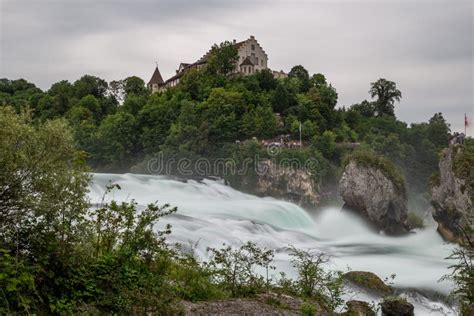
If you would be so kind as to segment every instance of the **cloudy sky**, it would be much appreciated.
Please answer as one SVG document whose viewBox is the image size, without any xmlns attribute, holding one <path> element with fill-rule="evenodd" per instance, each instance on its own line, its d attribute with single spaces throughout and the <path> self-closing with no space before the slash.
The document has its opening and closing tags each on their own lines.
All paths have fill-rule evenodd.
<svg viewBox="0 0 474 316">
<path fill-rule="evenodd" d="M 289 71 L 292 66 L 302 64 L 312 73 L 322 72 L 339 92 L 339 105 L 349 105 L 368 98 L 369 83 L 382 77 L 396 82 L 403 95 L 402 102 L 395 107 L 398 118 L 408 122 L 426 121 L 436 112 L 443 112 L 455 131 L 463 130 L 464 113 L 471 117 L 472 124 L 468 134 L 474 135 L 473 56 L 473 0 L 391 0 L 261 1 L 235 0 L 231 1 L 137 0 L 133 1 L 113 0 L 0 0 L 0 77 L 28 79 L 43 89 L 48 89 L 52 83 L 64 79 L 74 81 L 84 74 L 94 74 L 109 81 L 136 75 L 148 81 L 157 61 L 164 78 L 171 76 L 180 62 L 194 62 L 214 43 L 233 39 L 242 40 L 254 35 L 269 55 L 269 65 L 272 69 Z"/>
</svg>

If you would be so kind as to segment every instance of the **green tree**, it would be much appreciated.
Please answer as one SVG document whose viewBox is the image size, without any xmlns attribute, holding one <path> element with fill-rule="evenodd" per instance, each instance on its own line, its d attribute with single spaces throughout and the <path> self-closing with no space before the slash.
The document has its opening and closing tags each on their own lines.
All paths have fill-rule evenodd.
<svg viewBox="0 0 474 316">
<path fill-rule="evenodd" d="M 235 71 L 237 65 L 238 59 L 238 52 L 236 47 L 229 41 L 226 41 L 218 45 L 217 44 L 213 45 L 209 53 L 207 63 L 207 69 L 209 73 L 217 75 L 223 75 L 225 76 Z"/>
<path fill-rule="evenodd" d="M 81 100 L 80 99 L 76 106 L 84 108 L 90 111 L 93 115 L 94 119 L 96 123 L 99 123 L 102 118 L 102 114 L 101 105 L 97 98 L 92 95 L 86 95 L 88 96 L 84 96 Z"/>
<path fill-rule="evenodd" d="M 277 87 L 278 82 L 274 77 L 272 73 L 269 69 L 265 69 L 260 71 L 255 74 L 256 79 L 258 80 L 259 86 L 261 89 L 266 91 L 273 90 Z"/>
<path fill-rule="evenodd" d="M 435 114 L 430 118 L 428 126 L 428 138 L 437 148 L 439 150 L 447 146 L 449 140 L 450 134 L 450 125 L 446 121 L 441 112 Z"/>
<path fill-rule="evenodd" d="M 298 81 L 298 92 L 306 92 L 309 90 L 310 86 L 310 80 L 308 71 L 302 66 L 298 65 L 293 67 L 290 71 L 288 75 L 289 78 L 296 78 Z"/>
<path fill-rule="evenodd" d="M 102 123 L 99 128 L 97 133 L 99 149 L 98 154 L 102 161 L 109 164 L 113 164 L 121 168 L 123 168 L 130 165 L 134 156 L 138 151 L 138 127 L 136 118 L 132 114 L 125 112 L 120 112 L 108 116 Z"/>
<path fill-rule="evenodd" d="M 200 104 L 199 108 L 202 112 L 202 117 L 208 125 L 209 132 L 208 136 L 211 143 L 218 145 L 224 142 L 232 142 L 237 139 L 239 139 L 242 134 L 241 127 L 241 122 L 242 116 L 246 109 L 243 98 L 241 93 L 232 91 L 229 91 L 222 88 L 214 88 L 206 101 Z"/>
<path fill-rule="evenodd" d="M 106 81 L 97 77 L 89 75 L 85 75 L 79 79 L 80 80 L 75 81 L 73 85 L 75 90 L 75 94 L 78 99 L 80 99 L 88 95 L 91 95 L 98 99 L 104 98 L 108 89 L 108 85 Z"/>
<path fill-rule="evenodd" d="M 275 90 L 272 102 L 273 110 L 278 113 L 284 113 L 290 106 L 290 102 L 288 92 L 287 90 L 283 84 L 278 84 Z"/>
<path fill-rule="evenodd" d="M 248 138 L 254 137 L 261 138 L 269 138 L 275 135 L 277 130 L 278 124 L 277 118 L 270 107 L 257 106 L 248 112 L 243 115 L 242 122 L 242 127 L 244 131 Z"/>
<path fill-rule="evenodd" d="M 394 105 L 395 101 L 400 101 L 402 97 L 402 93 L 396 88 L 396 83 L 382 78 L 372 83 L 369 92 L 372 98 L 377 98 L 375 105 L 375 109 L 378 115 L 380 116 L 384 115 L 395 116 L 394 111 Z"/>
<path fill-rule="evenodd" d="M 144 95 L 148 94 L 148 90 L 145 85 L 145 82 L 140 78 L 136 76 L 129 76 L 131 77 L 127 77 L 124 81 L 124 91 L 126 96 L 131 95 L 129 94 L 140 95 Z"/>
<path fill-rule="evenodd" d="M 155 153 L 160 150 L 160 146 L 164 143 L 168 135 L 172 123 L 176 121 L 183 103 L 191 103 L 191 106 L 195 106 L 194 103 L 187 101 L 180 102 L 176 97 L 166 101 L 165 97 L 155 94 L 151 96 L 149 101 L 140 111 L 138 117 L 138 122 L 141 129 L 140 137 L 140 141 L 146 153 Z"/>
</svg>

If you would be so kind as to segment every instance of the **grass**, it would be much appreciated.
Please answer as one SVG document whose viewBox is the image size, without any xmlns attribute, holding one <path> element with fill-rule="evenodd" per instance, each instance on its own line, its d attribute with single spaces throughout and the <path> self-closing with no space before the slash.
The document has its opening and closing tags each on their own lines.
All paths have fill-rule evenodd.
<svg viewBox="0 0 474 316">
<path fill-rule="evenodd" d="M 375 168 L 381 171 L 388 179 L 392 181 L 396 188 L 399 193 L 406 195 L 406 191 L 405 180 L 401 172 L 394 163 L 384 157 L 369 151 L 355 151 L 344 160 L 343 164 L 344 168 L 350 161 L 355 161 L 359 165 L 370 168 Z"/>
</svg>

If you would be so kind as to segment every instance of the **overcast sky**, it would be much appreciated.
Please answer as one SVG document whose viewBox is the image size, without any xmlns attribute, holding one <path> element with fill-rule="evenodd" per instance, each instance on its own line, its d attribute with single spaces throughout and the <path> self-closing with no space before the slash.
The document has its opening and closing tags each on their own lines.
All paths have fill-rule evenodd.
<svg viewBox="0 0 474 316">
<path fill-rule="evenodd" d="M 403 95 L 401 103 L 396 105 L 397 118 L 409 122 L 427 121 L 435 112 L 443 112 L 455 131 L 462 131 L 465 112 L 473 121 L 467 134 L 474 135 L 473 59 L 473 0 L 400 0 L 252 1 L 223 1 L 137 0 L 133 1 L 91 0 L 0 0 L 1 39 L 0 76 L 11 79 L 24 78 L 47 90 L 52 83 L 64 79 L 73 81 L 85 74 L 93 74 L 109 81 L 136 75 L 148 82 L 157 61 L 164 79 L 172 75 L 180 62 L 193 62 L 204 54 L 213 43 L 234 39 L 242 40 L 254 35 L 269 56 L 269 68 L 288 71 L 295 65 L 302 64 L 311 73 L 322 72 L 338 91 L 340 106 L 353 104 L 367 98 L 370 83 L 382 77 L 396 82 Z"/>
</svg>

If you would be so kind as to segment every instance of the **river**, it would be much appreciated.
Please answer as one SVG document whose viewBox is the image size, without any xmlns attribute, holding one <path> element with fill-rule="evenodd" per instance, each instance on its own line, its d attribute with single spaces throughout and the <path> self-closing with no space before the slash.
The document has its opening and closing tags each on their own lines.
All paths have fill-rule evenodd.
<svg viewBox="0 0 474 316">
<path fill-rule="evenodd" d="M 314 249 L 332 256 L 328 269 L 371 271 L 383 279 L 395 273 L 393 286 L 403 292 L 407 299 L 414 304 L 416 315 L 455 315 L 457 311 L 435 298 L 445 296 L 451 291 L 452 285 L 448 282 L 439 280 L 449 271 L 448 266 L 452 263 L 444 259 L 455 247 L 451 244 L 444 243 L 433 225 L 404 237 L 388 237 L 372 231 L 358 218 L 353 215 L 336 208 L 327 208 L 312 215 L 297 205 L 272 198 L 262 198 L 237 191 L 219 181 L 205 180 L 201 182 L 193 181 L 178 181 L 166 177 L 128 174 L 94 174 L 89 195 L 92 203 L 99 202 L 109 181 L 119 184 L 122 188 L 109 194 L 108 200 L 129 201 L 133 199 L 142 207 L 150 203 L 169 204 L 178 208 L 177 213 L 166 217 L 159 225 L 170 223 L 173 231 L 168 241 L 181 243 L 185 248 L 197 242 L 196 254 L 204 261 L 207 257 L 206 247 L 221 247 L 223 243 L 230 245 L 237 246 L 247 241 L 254 241 L 259 245 L 275 250 L 275 263 L 278 271 L 283 271 L 291 277 L 295 276 L 288 253 L 289 245 L 302 249 Z M 380 299 L 358 291 L 349 289 L 346 299 L 364 299 L 376 302 Z"/>
</svg>

